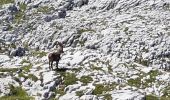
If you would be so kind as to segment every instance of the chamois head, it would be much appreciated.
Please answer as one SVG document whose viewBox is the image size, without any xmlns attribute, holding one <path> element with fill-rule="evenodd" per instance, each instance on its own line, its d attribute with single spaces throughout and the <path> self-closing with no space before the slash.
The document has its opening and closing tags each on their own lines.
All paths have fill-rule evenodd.
<svg viewBox="0 0 170 100">
<path fill-rule="evenodd" d="M 64 53 L 63 48 L 63 44 L 61 42 L 57 41 L 55 41 L 53 45 L 54 46 L 55 44 L 57 51 L 57 52 L 61 54 L 62 53 Z"/>
</svg>

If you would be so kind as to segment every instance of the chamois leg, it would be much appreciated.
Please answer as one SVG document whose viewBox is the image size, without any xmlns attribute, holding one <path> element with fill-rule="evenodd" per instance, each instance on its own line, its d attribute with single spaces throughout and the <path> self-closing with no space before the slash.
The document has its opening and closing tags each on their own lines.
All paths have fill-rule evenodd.
<svg viewBox="0 0 170 100">
<path fill-rule="evenodd" d="M 52 61 L 49 61 L 49 68 L 51 71 L 51 67 L 50 62 Z"/>
<path fill-rule="evenodd" d="M 53 61 L 51 61 L 51 68 L 53 71 Z"/>
<path fill-rule="evenodd" d="M 56 67 L 58 70 L 58 62 L 60 61 L 56 61 Z"/>
</svg>

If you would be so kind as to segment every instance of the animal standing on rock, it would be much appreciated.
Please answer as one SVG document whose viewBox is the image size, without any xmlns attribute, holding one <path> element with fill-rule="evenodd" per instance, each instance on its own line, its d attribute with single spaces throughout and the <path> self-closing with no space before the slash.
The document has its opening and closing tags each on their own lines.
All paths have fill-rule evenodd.
<svg viewBox="0 0 170 100">
<path fill-rule="evenodd" d="M 60 56 L 63 52 L 64 54 L 63 49 L 63 44 L 60 42 L 57 41 L 53 44 L 56 45 L 57 50 L 52 52 L 48 54 L 49 65 L 49 69 L 52 70 L 53 70 L 53 61 L 56 61 L 56 66 L 58 70 L 58 64 L 60 59 L 62 58 Z"/>
</svg>

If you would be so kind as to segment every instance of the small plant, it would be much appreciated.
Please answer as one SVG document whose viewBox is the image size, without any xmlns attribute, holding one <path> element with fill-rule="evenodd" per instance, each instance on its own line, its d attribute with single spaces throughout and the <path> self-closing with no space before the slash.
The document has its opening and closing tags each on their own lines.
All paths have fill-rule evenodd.
<svg viewBox="0 0 170 100">
<path fill-rule="evenodd" d="M 34 100 L 34 98 L 27 95 L 26 91 L 24 90 L 20 87 L 15 87 L 12 85 L 10 85 L 9 90 L 10 88 L 10 92 L 8 96 L 6 96 L 0 97 L 1 100 Z"/>
<path fill-rule="evenodd" d="M 20 63 L 20 64 L 29 63 L 31 62 L 25 59 L 23 59 Z"/>
<path fill-rule="evenodd" d="M 161 100 L 159 98 L 153 95 L 146 95 L 146 100 Z"/>
<path fill-rule="evenodd" d="M 25 11 L 27 7 L 27 5 L 23 3 L 19 4 L 19 6 L 21 11 Z"/>
<path fill-rule="evenodd" d="M 19 77 L 24 77 L 26 79 L 30 79 L 34 81 L 35 83 L 38 79 L 35 75 L 31 74 L 26 75 L 23 73 L 19 73 Z"/>
<path fill-rule="evenodd" d="M 84 83 L 85 84 L 89 83 L 94 80 L 89 76 L 82 76 L 80 79 L 80 81 Z"/>
<path fill-rule="evenodd" d="M 22 70 L 26 72 L 30 72 L 30 68 L 31 69 L 33 65 L 31 64 L 29 64 L 29 65 L 21 67 Z"/>
<path fill-rule="evenodd" d="M 141 85 L 141 78 L 139 77 L 135 79 L 129 79 L 128 81 L 128 85 L 138 87 L 138 89 Z"/>
<path fill-rule="evenodd" d="M 170 86 L 167 86 L 163 91 L 163 96 L 165 97 L 169 97 L 170 99 Z"/>
<path fill-rule="evenodd" d="M 92 93 L 94 95 L 98 95 L 103 93 L 104 89 L 104 85 L 100 84 L 96 84 L 95 87 L 95 88 Z"/>
<path fill-rule="evenodd" d="M 114 83 L 106 85 L 101 84 L 97 84 L 96 83 L 95 88 L 92 93 L 94 95 L 102 95 L 107 92 L 113 90 L 116 86 L 116 84 Z"/>
<path fill-rule="evenodd" d="M 0 68 L 0 72 L 16 72 L 18 69 L 19 68 Z"/>
<path fill-rule="evenodd" d="M 91 29 L 79 29 L 78 31 L 77 29 L 77 34 L 81 34 L 85 32 L 97 32 L 95 30 Z"/>
<path fill-rule="evenodd" d="M 19 24 L 24 18 L 25 16 L 24 17 L 24 12 L 20 11 L 19 11 L 15 14 L 15 17 L 14 22 Z"/>
<path fill-rule="evenodd" d="M 76 95 L 80 97 L 84 95 L 83 91 L 76 91 Z"/>
<path fill-rule="evenodd" d="M 47 52 L 41 51 L 34 51 L 33 50 L 32 55 L 37 57 L 40 58 L 41 58 L 47 55 Z"/>
<path fill-rule="evenodd" d="M 103 97 L 104 95 L 104 100 L 112 100 L 112 98 L 111 94 L 104 94 Z"/>
<path fill-rule="evenodd" d="M 41 6 L 43 7 L 39 7 L 37 10 L 37 12 L 40 12 L 46 14 L 50 12 L 51 10 L 55 10 L 54 9 L 53 7 L 49 8 L 48 6 Z"/>
<path fill-rule="evenodd" d="M 4 5 L 5 4 L 14 3 L 14 0 L 0 0 L 0 6 Z"/>
<path fill-rule="evenodd" d="M 92 64 L 91 67 L 92 70 L 95 70 L 100 71 L 98 70 L 105 71 L 101 68 L 103 67 L 99 67 Z"/>
<path fill-rule="evenodd" d="M 68 73 L 68 72 L 64 74 L 64 85 L 68 86 L 69 85 L 76 84 L 78 82 L 75 82 L 79 80 L 77 79 L 75 74 L 73 73 Z"/>
<path fill-rule="evenodd" d="M 35 82 L 39 79 L 34 75 L 32 74 L 28 74 L 28 78 L 33 80 Z"/>
<path fill-rule="evenodd" d="M 65 86 L 61 85 L 63 86 L 60 86 L 56 89 L 54 90 L 55 94 L 60 94 L 60 96 L 64 95 L 65 93 L 64 88 L 65 90 Z"/>
</svg>

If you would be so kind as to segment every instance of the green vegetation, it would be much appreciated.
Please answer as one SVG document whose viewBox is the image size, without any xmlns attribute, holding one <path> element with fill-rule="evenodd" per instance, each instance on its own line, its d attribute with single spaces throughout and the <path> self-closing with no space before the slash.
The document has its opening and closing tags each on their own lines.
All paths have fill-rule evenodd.
<svg viewBox="0 0 170 100">
<path fill-rule="evenodd" d="M 66 73 L 63 75 L 64 79 L 64 85 L 68 86 L 69 85 L 76 84 L 78 82 L 75 82 L 79 80 L 77 79 L 75 74 L 73 73 L 67 73 L 69 72 Z"/>
<path fill-rule="evenodd" d="M 95 30 L 91 29 L 80 29 L 76 31 L 78 32 L 76 33 L 81 34 L 85 32 L 97 32 Z"/>
<path fill-rule="evenodd" d="M 37 10 L 37 12 L 40 12 L 46 14 L 50 12 L 51 10 L 55 10 L 54 9 L 52 6 L 51 8 L 47 6 L 41 6 L 43 7 L 39 7 Z"/>
<path fill-rule="evenodd" d="M 0 72 L 16 72 L 18 69 L 19 68 L 0 68 Z"/>
<path fill-rule="evenodd" d="M 10 91 L 9 95 L 1 97 L 0 96 L 0 100 L 34 100 L 34 98 L 27 95 L 27 93 L 20 87 L 15 87 L 12 85 L 10 85 Z"/>
<path fill-rule="evenodd" d="M 24 15 L 24 11 L 17 11 L 19 12 L 15 13 L 15 17 L 14 22 L 19 24 L 24 18 L 25 16 Z"/>
<path fill-rule="evenodd" d="M 40 58 L 41 58 L 47 55 L 47 52 L 41 51 L 34 51 L 33 50 L 32 55 L 37 57 Z"/>
<path fill-rule="evenodd" d="M 3 4 L 14 3 L 14 0 L 0 0 L 0 6 L 5 5 Z"/>
<path fill-rule="evenodd" d="M 98 70 L 105 71 L 101 68 L 103 67 L 99 67 L 97 66 L 92 64 L 91 66 L 90 66 L 92 70 L 95 70 L 100 71 Z"/>
<path fill-rule="evenodd" d="M 96 84 L 95 87 L 95 88 L 92 93 L 94 95 L 102 94 L 105 90 L 105 89 L 104 85 L 100 84 Z"/>
<path fill-rule="evenodd" d="M 82 76 L 80 79 L 80 81 L 84 83 L 85 84 L 89 83 L 94 80 L 89 76 Z"/>
<path fill-rule="evenodd" d="M 140 87 L 142 83 L 141 82 L 141 77 L 139 77 L 135 79 L 129 79 L 128 81 L 128 85 L 138 87 L 139 88 Z"/>
<path fill-rule="evenodd" d="M 21 11 L 25 11 L 27 7 L 27 5 L 23 3 L 19 4 L 19 6 Z"/>
<path fill-rule="evenodd" d="M 170 98 L 170 86 L 169 86 L 165 87 L 165 89 L 163 91 L 163 96 L 166 97 Z"/>
<path fill-rule="evenodd" d="M 112 66 L 108 66 L 108 72 L 111 73 L 113 72 Z"/>
<path fill-rule="evenodd" d="M 162 95 L 164 96 L 160 97 L 150 94 L 151 95 L 146 95 L 146 100 L 170 100 L 170 97 L 168 96 Z"/>
<path fill-rule="evenodd" d="M 25 63 L 29 63 L 31 62 L 25 59 L 24 59 L 19 63 L 21 64 Z"/>
<path fill-rule="evenodd" d="M 150 61 L 148 60 L 146 60 L 142 58 L 138 58 L 135 62 L 145 66 L 149 66 Z"/>
<path fill-rule="evenodd" d="M 94 95 L 106 95 L 107 96 L 105 93 L 109 91 L 110 91 L 114 90 L 117 85 L 116 83 L 111 83 L 113 84 L 102 85 L 104 84 L 97 84 L 96 83 L 95 88 L 92 93 Z"/>
<path fill-rule="evenodd" d="M 85 44 L 85 41 L 80 40 L 79 43 L 82 48 Z"/>
<path fill-rule="evenodd" d="M 112 98 L 111 94 L 104 94 L 106 95 L 102 95 L 104 96 L 104 100 L 112 100 Z"/>
<path fill-rule="evenodd" d="M 54 90 L 55 94 L 60 94 L 60 96 L 64 95 L 66 93 L 64 92 L 65 86 L 59 86 L 58 88 Z"/>
<path fill-rule="evenodd" d="M 80 97 L 84 95 L 83 91 L 76 91 L 76 95 Z"/>
<path fill-rule="evenodd" d="M 35 83 L 38 79 L 35 75 L 31 74 L 26 75 L 23 73 L 19 73 L 19 77 L 24 77 L 26 79 L 30 79 L 34 81 Z"/>
<path fill-rule="evenodd" d="M 160 100 L 158 97 L 151 95 L 146 95 L 146 100 Z"/>
<path fill-rule="evenodd" d="M 31 64 L 29 64 L 29 65 L 21 67 L 22 70 L 26 72 L 29 72 L 33 65 Z"/>
<path fill-rule="evenodd" d="M 151 70 L 150 72 L 146 74 L 147 73 L 140 74 L 139 77 L 138 77 L 135 79 L 129 79 L 128 81 L 128 85 L 133 86 L 140 88 L 143 88 L 150 87 L 151 84 L 156 81 L 156 76 L 157 76 L 161 73 L 157 70 Z M 144 79 L 146 80 L 141 81 L 144 77 L 148 76 L 149 74 L 149 79 Z"/>
</svg>

